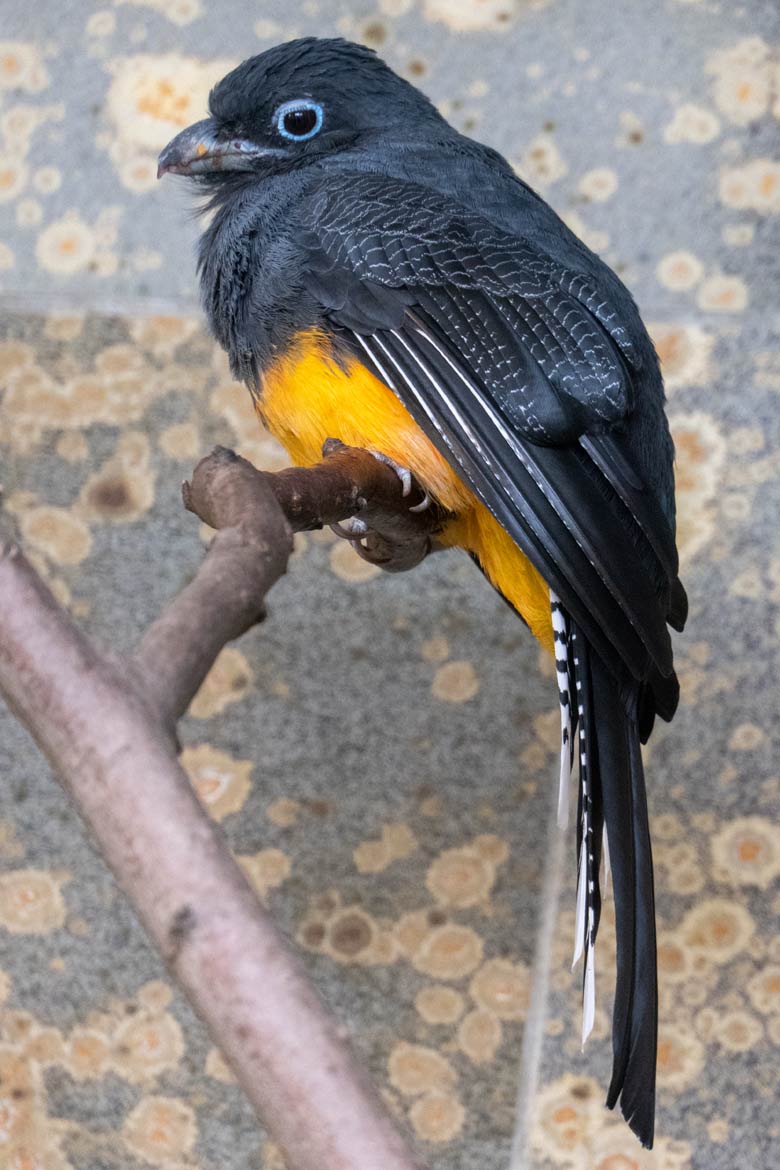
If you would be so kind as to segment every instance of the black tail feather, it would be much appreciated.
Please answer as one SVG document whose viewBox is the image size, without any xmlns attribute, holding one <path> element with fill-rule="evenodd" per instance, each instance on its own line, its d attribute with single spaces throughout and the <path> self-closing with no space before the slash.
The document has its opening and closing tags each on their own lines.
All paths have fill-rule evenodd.
<svg viewBox="0 0 780 1170">
<path fill-rule="evenodd" d="M 686 592 L 679 578 L 675 578 L 672 584 L 669 615 L 667 620 L 673 629 L 679 632 L 684 629 L 688 614 L 688 600 Z"/>
<path fill-rule="evenodd" d="M 628 710 L 621 700 L 616 682 L 592 649 L 586 659 L 594 717 L 586 736 L 592 788 L 600 793 L 607 833 L 615 899 L 617 946 L 617 974 L 613 1022 L 613 1071 L 607 1099 L 610 1109 L 620 1100 L 623 1115 L 644 1146 L 650 1147 L 653 1142 L 657 1043 L 657 983 L 653 875 L 645 787 L 641 757 L 636 692 Z"/>
</svg>

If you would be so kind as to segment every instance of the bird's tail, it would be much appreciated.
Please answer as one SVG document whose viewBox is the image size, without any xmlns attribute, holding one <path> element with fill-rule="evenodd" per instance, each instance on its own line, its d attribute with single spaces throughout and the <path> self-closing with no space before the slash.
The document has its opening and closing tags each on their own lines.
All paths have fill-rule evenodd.
<svg viewBox="0 0 780 1170">
<path fill-rule="evenodd" d="M 644 1146 L 652 1147 L 654 1127 L 658 1004 L 653 868 L 644 775 L 636 710 L 637 692 L 633 693 L 632 709 L 627 711 L 614 680 L 592 652 L 590 658 L 593 705 L 596 712 L 596 752 L 612 874 L 616 917 L 617 967 L 613 1025 L 613 1071 L 606 1104 L 612 1109 L 619 1099 L 622 1113 Z"/>
<path fill-rule="evenodd" d="M 570 618 L 554 617 L 554 627 L 563 632 L 555 641 L 560 690 L 563 661 L 567 662 L 568 695 L 571 705 L 567 727 L 574 725 L 579 763 L 578 808 L 578 878 L 575 961 L 584 953 L 583 996 L 583 1044 L 592 1026 L 595 1007 L 595 944 L 600 912 L 599 870 L 603 836 L 605 860 L 611 867 L 616 917 L 617 968 L 613 1023 L 613 1071 L 606 1104 L 612 1109 L 619 1099 L 623 1115 L 644 1146 L 653 1145 L 657 1036 L 657 971 L 652 860 L 637 708 L 639 687 L 621 688 Z M 570 746 L 565 735 L 562 747 L 568 762 Z"/>
</svg>

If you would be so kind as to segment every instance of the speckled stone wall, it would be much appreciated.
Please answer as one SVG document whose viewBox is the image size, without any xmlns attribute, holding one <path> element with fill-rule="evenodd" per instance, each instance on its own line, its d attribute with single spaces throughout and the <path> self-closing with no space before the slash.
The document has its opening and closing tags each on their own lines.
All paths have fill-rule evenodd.
<svg viewBox="0 0 780 1170">
<path fill-rule="evenodd" d="M 777 1163 L 780 1042 L 780 791 L 776 706 L 780 627 L 780 320 L 777 315 L 780 193 L 780 18 L 774 1 L 632 0 L 617 7 L 604 0 L 305 0 L 299 5 L 228 0 L 120 0 L 106 5 L 4 2 L 0 20 L 0 459 L 7 511 L 54 592 L 102 642 L 125 648 L 197 566 L 207 534 L 179 506 L 179 483 L 202 453 L 223 441 L 266 468 L 284 465 L 200 324 L 195 293 L 191 207 L 185 187 L 154 183 L 155 153 L 180 127 L 203 115 L 208 86 L 244 55 L 296 34 L 337 32 L 370 43 L 431 95 L 459 127 L 498 147 L 634 289 L 662 356 L 677 447 L 680 542 L 692 620 L 678 647 L 683 696 L 677 721 L 655 735 L 647 760 L 657 865 L 662 1017 L 656 1150 L 642 1153 L 624 1124 L 601 1106 L 609 1068 L 609 984 L 615 944 L 602 932 L 595 1037 L 579 1052 L 579 974 L 569 972 L 573 927 L 573 842 L 559 842 L 549 820 L 555 798 L 558 725 L 554 677 L 527 634 L 466 559 L 442 553 L 406 577 L 383 577 L 325 532 L 300 538 L 290 571 L 271 596 L 269 621 L 223 653 L 183 724 L 184 763 L 200 796 L 342 1021 L 428 1165 L 454 1170 L 508 1168 L 520 1101 L 513 1170 L 764 1170 Z M 258 1131 L 227 1071 L 166 975 L 31 743 L 8 715 L 0 715 L 0 1170 L 281 1170 L 280 1154 Z"/>
</svg>

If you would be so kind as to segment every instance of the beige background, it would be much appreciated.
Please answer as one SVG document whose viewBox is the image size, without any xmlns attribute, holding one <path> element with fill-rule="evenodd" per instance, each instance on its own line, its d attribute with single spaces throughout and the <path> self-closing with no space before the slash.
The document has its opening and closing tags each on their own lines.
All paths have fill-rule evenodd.
<svg viewBox="0 0 780 1170">
<path fill-rule="evenodd" d="M 207 87 L 241 56 L 299 32 L 342 33 L 369 42 L 431 94 L 458 126 L 497 146 L 634 289 L 663 359 L 679 456 L 680 544 L 692 618 L 678 649 L 683 695 L 678 719 L 654 737 L 647 764 L 656 848 L 662 989 L 657 1150 L 647 1155 L 602 1104 L 609 1067 L 609 931 L 600 947 L 597 1029 L 584 1054 L 579 1051 L 579 974 L 569 973 L 573 926 L 573 841 L 550 846 L 558 738 L 555 682 L 526 633 L 466 559 L 448 553 L 401 579 L 378 576 L 326 533 L 302 538 L 289 574 L 272 596 L 270 621 L 224 653 L 184 726 L 185 763 L 205 804 L 289 934 L 430 1165 L 455 1170 L 507 1167 L 523 1052 L 522 1105 L 533 1113 L 515 1142 L 519 1165 L 546 1170 L 761 1170 L 776 1164 L 780 991 L 780 789 L 776 708 L 780 593 L 777 262 L 780 23 L 774 3 L 453 0 L 281 3 L 193 0 L 21 5 L 3 0 L 0 58 L 0 302 L 0 457 L 7 507 L 52 588 L 98 639 L 125 647 L 199 562 L 203 536 L 178 504 L 178 485 L 199 455 L 221 440 L 271 468 L 282 460 L 199 325 L 192 251 L 196 230 L 185 189 L 154 183 L 155 153 L 179 127 L 203 115 Z M 280 1167 L 205 1036 L 177 995 L 36 752 L 9 716 L 0 722 L 0 995 L 0 1169 L 5 1170 L 271 1170 Z M 551 953 L 538 947 L 552 925 Z"/>
</svg>

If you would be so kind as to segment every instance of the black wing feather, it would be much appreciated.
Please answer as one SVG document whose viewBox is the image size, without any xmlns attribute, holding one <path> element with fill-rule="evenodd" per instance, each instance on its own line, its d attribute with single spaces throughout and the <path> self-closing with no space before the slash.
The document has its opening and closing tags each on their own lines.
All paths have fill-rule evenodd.
<svg viewBox="0 0 780 1170">
<path fill-rule="evenodd" d="M 632 542 L 627 540 L 619 518 L 606 505 L 586 465 L 586 458 L 578 447 L 558 448 L 531 443 L 509 427 L 483 386 L 465 371 L 458 355 L 445 349 L 451 396 L 470 429 L 482 439 L 491 434 L 495 461 L 502 474 L 497 481 L 515 488 L 519 462 L 527 475 L 521 505 L 529 509 L 550 546 L 550 555 L 558 565 L 567 564 L 567 580 L 559 595 L 571 612 L 589 611 L 581 617 L 591 628 L 594 616 L 600 616 L 600 629 L 615 641 L 625 662 L 629 658 L 642 673 L 649 654 L 664 675 L 671 671 L 671 646 L 665 622 L 657 619 L 659 604 L 656 592 L 638 563 Z M 427 368 L 442 376 L 442 335 L 426 328 L 415 309 L 402 335 L 408 347 L 428 358 Z M 506 496 L 510 496 L 510 507 L 516 507 L 517 492 L 503 490 L 500 496 L 492 491 L 485 501 L 503 525 L 510 524 Z M 548 560 L 537 566 L 548 579 L 551 567 Z M 468 467 L 471 478 L 478 470 Z"/>
<path fill-rule="evenodd" d="M 587 433 L 580 436 L 580 443 L 610 485 L 623 501 L 655 553 L 668 580 L 675 581 L 679 567 L 678 556 L 673 531 L 657 502 L 637 475 L 621 448 L 619 435 L 602 433 L 593 435 Z"/>
<path fill-rule="evenodd" d="M 466 480 L 543 575 L 571 611 L 581 620 L 591 639 L 620 671 L 620 661 L 615 650 L 615 641 L 630 661 L 644 665 L 648 654 L 630 622 L 614 603 L 595 569 L 542 490 L 517 436 L 490 424 L 475 393 L 474 382 L 467 384 L 446 364 L 442 364 L 440 352 L 428 334 L 415 328 L 387 336 L 379 333 L 371 340 L 380 353 L 401 375 L 398 388 L 411 414 L 446 455 L 450 453 Z M 571 581 L 579 582 L 573 591 Z"/>
</svg>

